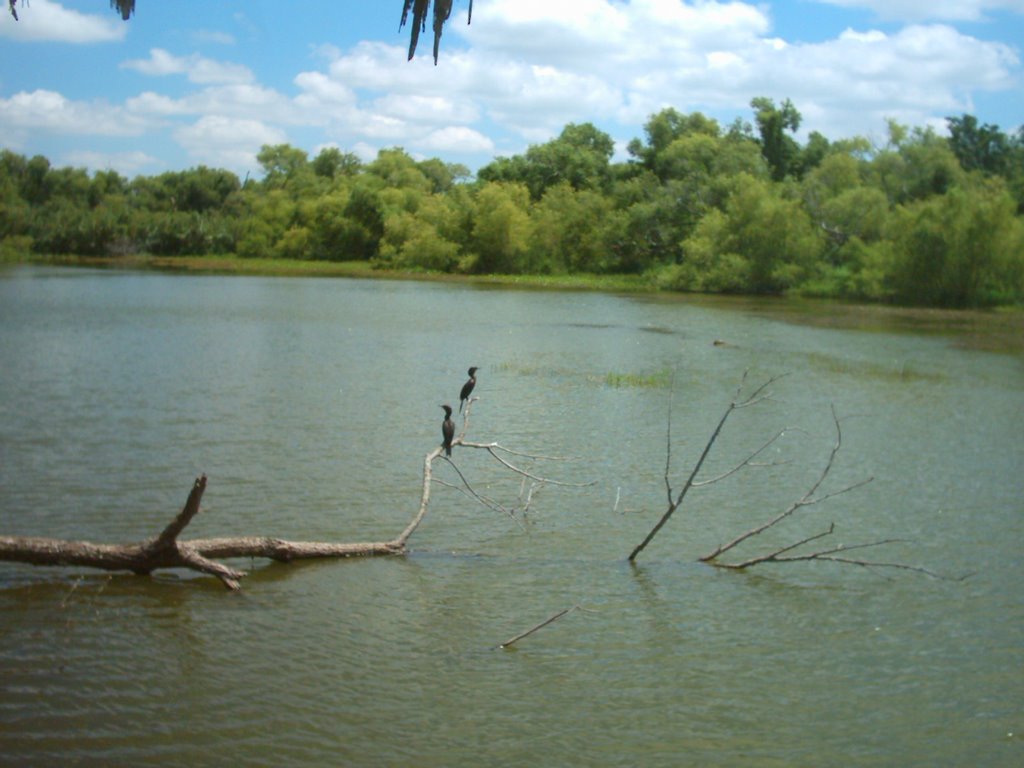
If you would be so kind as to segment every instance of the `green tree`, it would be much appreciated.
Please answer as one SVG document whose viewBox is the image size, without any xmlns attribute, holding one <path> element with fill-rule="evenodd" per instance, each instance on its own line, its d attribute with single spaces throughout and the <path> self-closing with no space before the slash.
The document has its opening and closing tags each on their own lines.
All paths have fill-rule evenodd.
<svg viewBox="0 0 1024 768">
<path fill-rule="evenodd" d="M 869 167 L 869 181 L 882 189 L 892 205 L 902 204 L 945 193 L 951 186 L 961 181 L 964 174 L 959 162 L 946 141 L 931 129 L 911 129 L 889 120 L 889 141 L 886 147 L 874 154 Z"/>
<path fill-rule="evenodd" d="M 446 163 L 436 158 L 432 158 L 418 162 L 417 167 L 421 172 L 431 183 L 431 190 L 433 194 L 443 194 L 449 192 L 456 183 L 471 177 L 471 172 L 467 166 L 457 163 Z"/>
<path fill-rule="evenodd" d="M 20 187 L 27 163 L 24 157 L 8 150 L 1 150 L 0 155 L 0 240 L 16 237 L 20 238 L 18 251 L 23 250 L 30 241 L 27 235 L 31 214 L 30 203 L 22 196 Z"/>
<path fill-rule="evenodd" d="M 200 213 L 220 209 L 229 197 L 240 189 L 240 183 L 236 175 L 228 171 L 211 169 L 205 166 L 178 172 L 167 172 L 154 177 L 138 177 L 131 183 L 130 188 L 136 205 L 146 210 L 157 211 L 190 211 Z"/>
<path fill-rule="evenodd" d="M 543 144 L 530 146 L 522 158 L 501 158 L 478 172 L 478 178 L 483 181 L 496 181 L 526 184 L 533 200 L 539 200 L 547 189 L 565 182 L 575 189 L 605 190 L 611 181 L 610 160 L 614 151 L 614 143 L 609 135 L 599 130 L 590 123 L 568 124 L 557 138 Z"/>
<path fill-rule="evenodd" d="M 801 179 L 809 172 L 818 166 L 832 151 L 832 147 L 827 137 L 816 131 L 811 131 L 807 143 L 800 151 L 798 161 L 798 170 L 797 174 Z"/>
<path fill-rule="evenodd" d="M 1024 271 L 1024 235 L 1020 219 L 1015 216 L 1016 204 L 1002 180 L 992 180 L 981 184 L 954 187 L 945 194 L 913 202 L 897 211 L 889 231 L 893 252 L 891 278 L 895 298 L 903 302 L 956 307 L 980 306 L 1021 297 Z"/>
<path fill-rule="evenodd" d="M 238 229 L 236 251 L 239 256 L 250 258 L 267 258 L 273 255 L 275 245 L 289 227 L 293 225 L 297 207 L 295 202 L 289 194 L 281 189 L 264 189 L 256 187 L 252 190 L 245 190 L 234 209 Z"/>
<path fill-rule="evenodd" d="M 694 290 L 739 290 L 755 293 L 778 293 L 798 286 L 809 274 L 821 249 L 821 235 L 797 200 L 784 198 L 776 186 L 758 179 L 743 175 L 736 177 L 734 190 L 722 211 L 712 210 L 698 225 L 694 233 L 683 245 L 684 260 L 674 279 L 682 287 Z"/>
<path fill-rule="evenodd" d="M 349 189 L 344 185 L 312 199 L 304 211 L 304 218 L 310 231 L 310 237 L 308 258 L 322 260 L 342 260 L 346 258 L 345 248 L 346 240 L 351 224 L 345 213 L 349 200 Z"/>
<path fill-rule="evenodd" d="M 315 175 L 321 178 L 333 180 L 340 177 L 350 177 L 356 175 L 362 167 L 362 163 L 358 157 L 351 153 L 344 153 L 336 147 L 325 147 L 317 155 L 312 162 L 312 169 Z"/>
<path fill-rule="evenodd" d="M 257 155 L 257 160 L 264 172 L 264 185 L 270 188 L 284 187 L 287 183 L 292 186 L 305 181 L 304 175 L 313 176 L 307 153 L 303 150 L 291 146 L 287 144 L 263 145 Z"/>
<path fill-rule="evenodd" d="M 591 190 L 576 190 L 566 182 L 547 190 L 543 197 L 533 208 L 531 214 L 531 239 L 529 255 L 523 265 L 524 271 L 535 273 L 587 272 L 598 273 L 609 271 L 613 264 L 613 253 L 607 238 L 614 213 L 610 199 Z"/>
<path fill-rule="evenodd" d="M 663 181 L 668 177 L 663 174 L 669 169 L 659 162 L 660 155 L 676 140 L 684 136 L 701 135 L 717 139 L 721 133 L 718 122 L 699 113 L 683 114 L 673 108 L 665 108 L 650 117 L 644 126 L 646 143 L 634 138 L 626 148 L 629 153 L 648 169 L 657 173 Z"/>
<path fill-rule="evenodd" d="M 521 184 L 498 182 L 487 182 L 479 189 L 474 202 L 474 212 L 471 235 L 471 252 L 468 259 L 464 257 L 460 267 L 464 271 L 483 273 L 514 273 L 522 271 L 525 256 L 528 252 L 531 232 L 531 224 L 529 216 L 530 194 L 526 186 Z"/>
<path fill-rule="evenodd" d="M 425 200 L 415 214 L 405 211 L 399 211 L 388 216 L 385 221 L 385 231 L 380 247 L 380 258 L 391 266 L 447 272 L 454 271 L 458 264 L 461 247 L 447 235 L 457 230 L 452 220 L 453 212 L 446 200 L 440 196 L 431 196 Z"/>
<path fill-rule="evenodd" d="M 950 135 L 947 142 L 963 168 L 968 171 L 979 170 L 991 174 L 1005 174 L 1011 154 L 1011 141 L 996 125 L 987 124 L 979 125 L 976 116 L 964 114 L 960 117 L 946 117 Z"/>
<path fill-rule="evenodd" d="M 383 205 L 379 194 L 370 183 L 357 183 L 352 190 L 343 212 L 348 222 L 341 236 L 339 256 L 344 259 L 368 260 L 377 257 L 380 242 L 384 234 L 384 220 Z"/>
<path fill-rule="evenodd" d="M 772 99 L 765 97 L 756 97 L 751 102 L 751 106 L 755 111 L 755 121 L 759 134 L 762 153 L 771 170 L 771 178 L 776 181 L 781 181 L 788 175 L 797 170 L 800 151 L 799 145 L 787 132 L 794 132 L 798 130 L 802 119 L 800 114 L 788 98 L 777 108 Z"/>
</svg>

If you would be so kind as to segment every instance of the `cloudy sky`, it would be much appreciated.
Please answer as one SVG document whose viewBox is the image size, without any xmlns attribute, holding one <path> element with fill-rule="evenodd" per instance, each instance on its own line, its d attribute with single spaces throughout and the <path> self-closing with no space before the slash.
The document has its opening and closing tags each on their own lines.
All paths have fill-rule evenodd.
<svg viewBox="0 0 1024 768">
<path fill-rule="evenodd" d="M 466 24 L 467 0 L 458 0 L 435 67 L 427 37 L 414 61 L 407 63 L 408 28 L 400 32 L 401 0 L 274 0 L 137 0 L 136 15 L 126 24 L 105 0 L 20 0 L 19 21 L 0 13 L 0 146 L 25 155 L 44 154 L 53 164 L 115 169 L 129 177 L 203 165 L 259 175 L 255 155 L 262 144 L 288 143 L 314 154 L 331 145 L 372 160 L 379 148 L 400 146 L 417 158 L 435 157 L 477 168 L 499 155 L 511 155 L 556 136 L 567 123 L 591 122 L 617 140 L 619 160 L 629 139 L 641 136 L 645 119 L 663 107 L 702 112 L 728 125 L 736 117 L 751 119 L 751 97 L 790 98 L 803 116 L 801 138 L 814 129 L 833 139 L 861 134 L 882 143 L 888 117 L 913 126 L 945 127 L 943 117 L 967 112 L 1010 133 L 1024 123 L 1024 0 L 783 0 L 725 2 L 665 0 L 475 0 L 471 26 Z"/>
</svg>

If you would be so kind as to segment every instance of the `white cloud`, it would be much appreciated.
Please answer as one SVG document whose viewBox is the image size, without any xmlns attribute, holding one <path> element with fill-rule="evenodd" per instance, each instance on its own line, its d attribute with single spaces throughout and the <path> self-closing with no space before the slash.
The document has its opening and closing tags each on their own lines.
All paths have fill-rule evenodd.
<svg viewBox="0 0 1024 768">
<path fill-rule="evenodd" d="M 280 129 L 254 119 L 238 119 L 219 116 L 207 116 L 201 118 L 193 124 L 179 128 L 174 134 L 175 139 L 196 162 L 218 167 L 229 168 L 241 173 L 257 168 L 256 155 L 263 144 L 278 144 L 287 142 L 286 134 Z"/>
<path fill-rule="evenodd" d="M 49 90 L 38 90 L 30 92 L 21 92 L 0 101 L 0 122 L 10 131 L 42 130 L 66 134 L 118 136 L 139 135 L 144 131 L 145 123 L 122 108 L 99 102 L 72 101 L 60 94 Z"/>
<path fill-rule="evenodd" d="M 312 107 L 319 104 L 340 105 L 347 106 L 355 103 L 356 97 L 353 91 L 346 84 L 332 79 L 322 72 L 303 72 L 295 77 L 295 83 L 303 93 L 298 97 Z"/>
<path fill-rule="evenodd" d="M 770 20 L 762 7 L 739 2 L 685 4 L 676 0 L 638 0 L 628 3 L 594 0 L 554 3 L 531 0 L 492 0 L 484 24 L 455 28 L 471 48 L 444 48 L 437 68 L 428 57 L 405 66 L 401 47 L 366 42 L 347 52 L 336 54 L 324 76 L 351 87 L 355 93 L 385 94 L 358 102 L 361 110 L 400 117 L 408 134 L 431 122 L 431 110 L 414 106 L 435 103 L 453 107 L 445 122 L 480 129 L 472 115 L 478 113 L 534 143 L 552 137 L 568 122 L 591 121 L 603 129 L 611 121 L 633 126 L 636 137 L 647 117 L 667 105 L 686 111 L 748 115 L 752 96 L 789 97 L 805 115 L 805 126 L 835 138 L 878 129 L 889 115 L 917 124 L 952 110 L 967 109 L 971 92 L 1011 90 L 1020 76 L 1020 59 L 1009 46 L 974 38 L 946 25 L 914 25 L 890 34 L 875 30 L 848 30 L 835 39 L 810 45 L 771 36 Z"/>
<path fill-rule="evenodd" d="M 196 54 L 185 56 L 175 56 L 163 49 L 155 48 L 150 50 L 150 58 L 129 60 L 122 63 L 120 67 L 134 70 L 142 74 L 153 76 L 186 75 L 189 81 L 198 84 L 231 84 L 250 83 L 255 79 L 249 68 L 241 65 L 213 60 Z"/>
<path fill-rule="evenodd" d="M 216 116 L 243 119 L 249 118 L 285 124 L 311 124 L 291 100 L 273 89 L 251 84 L 239 84 L 210 87 L 198 90 L 179 98 L 173 98 L 149 91 L 127 100 L 125 106 L 130 113 L 142 116 L 156 117 L 173 116 Z"/>
<path fill-rule="evenodd" d="M 65 156 L 60 164 L 76 167 L 84 167 L 94 170 L 113 170 L 126 177 L 131 178 L 137 175 L 145 169 L 160 166 L 161 162 L 156 158 L 141 151 L 135 151 L 116 153 L 106 153 L 83 150 L 70 152 Z"/>
<path fill-rule="evenodd" d="M 372 107 L 374 111 L 402 120 L 424 124 L 469 123 L 479 119 L 479 112 L 475 105 L 466 100 L 455 100 L 443 95 L 406 95 L 390 94 L 374 101 Z"/>
<path fill-rule="evenodd" d="M 0 18 L 0 36 L 23 42 L 54 42 L 78 44 L 113 42 L 122 40 L 126 34 L 126 27 L 123 22 L 104 16 L 85 14 L 65 8 L 58 3 L 47 0 L 32 0 L 27 6 L 23 3 L 18 6 L 19 20 L 15 20 L 8 11 L 8 3 L 4 1 Z"/>
<path fill-rule="evenodd" d="M 451 126 L 432 131 L 421 141 L 417 143 L 417 147 L 434 152 L 457 154 L 492 154 L 495 148 L 493 143 L 490 139 L 474 129 L 460 126 Z"/>
<path fill-rule="evenodd" d="M 147 91 L 135 97 L 129 98 L 125 103 L 125 108 L 132 113 L 142 115 L 165 116 L 172 115 L 187 114 L 188 110 L 181 101 L 151 91 Z"/>
<path fill-rule="evenodd" d="M 380 147 L 374 146 L 366 142 L 356 142 L 353 146 L 351 151 L 364 162 L 370 162 L 375 159 L 379 151 Z"/>
<path fill-rule="evenodd" d="M 976 21 L 985 19 L 988 13 L 996 11 L 1007 11 L 1024 14 L 1024 0 L 930 0 L 926 3 L 919 0 L 817 0 L 824 3 L 847 8 L 861 8 L 870 10 L 883 19 L 898 20 L 916 22 L 932 20 L 945 21 Z"/>
<path fill-rule="evenodd" d="M 197 43 L 204 44 L 227 45 L 234 45 L 236 41 L 233 35 L 222 31 L 203 29 L 193 32 L 193 37 Z"/>
<path fill-rule="evenodd" d="M 894 34 L 846 30 L 838 39 L 823 43 L 792 46 L 783 51 L 751 60 L 745 81 L 750 92 L 790 97 L 805 116 L 805 127 L 836 137 L 879 130 L 888 116 L 916 125 L 925 122 L 931 117 L 970 109 L 965 95 L 978 90 L 1013 89 L 1020 63 L 1014 51 L 1003 45 L 980 41 L 945 25 L 908 26 Z"/>
</svg>

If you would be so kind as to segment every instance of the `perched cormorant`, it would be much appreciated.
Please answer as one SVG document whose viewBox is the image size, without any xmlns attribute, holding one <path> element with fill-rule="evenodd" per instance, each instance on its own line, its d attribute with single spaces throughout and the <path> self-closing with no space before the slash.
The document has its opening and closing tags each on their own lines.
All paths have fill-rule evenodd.
<svg viewBox="0 0 1024 768">
<path fill-rule="evenodd" d="M 469 378 L 463 386 L 460 395 L 460 406 L 459 410 L 461 414 L 464 402 L 468 399 L 474 388 L 476 383 L 475 374 L 478 369 L 477 367 L 469 367 L 468 372 Z"/>
<path fill-rule="evenodd" d="M 455 429 L 455 425 L 451 418 L 452 412 L 451 406 L 446 404 L 441 406 L 445 412 L 445 419 L 442 424 L 443 446 L 445 450 L 445 455 L 449 457 L 451 456 L 452 441 L 454 437 Z"/>
</svg>

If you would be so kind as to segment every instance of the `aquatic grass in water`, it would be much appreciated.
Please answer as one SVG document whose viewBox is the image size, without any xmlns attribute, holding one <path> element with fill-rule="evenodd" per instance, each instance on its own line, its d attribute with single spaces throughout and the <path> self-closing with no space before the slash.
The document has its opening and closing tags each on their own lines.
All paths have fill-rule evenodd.
<svg viewBox="0 0 1024 768">
<path fill-rule="evenodd" d="M 926 381 L 935 382 L 943 380 L 943 376 L 937 373 L 918 370 L 907 361 L 894 361 L 891 366 L 884 363 L 845 359 L 823 353 L 811 353 L 806 356 L 810 365 L 815 368 L 833 373 L 854 375 L 892 381 Z"/>
<path fill-rule="evenodd" d="M 609 372 L 603 377 L 598 380 L 606 386 L 617 388 L 666 388 L 670 385 L 672 374 L 671 369 L 665 368 L 651 374 Z"/>
</svg>

